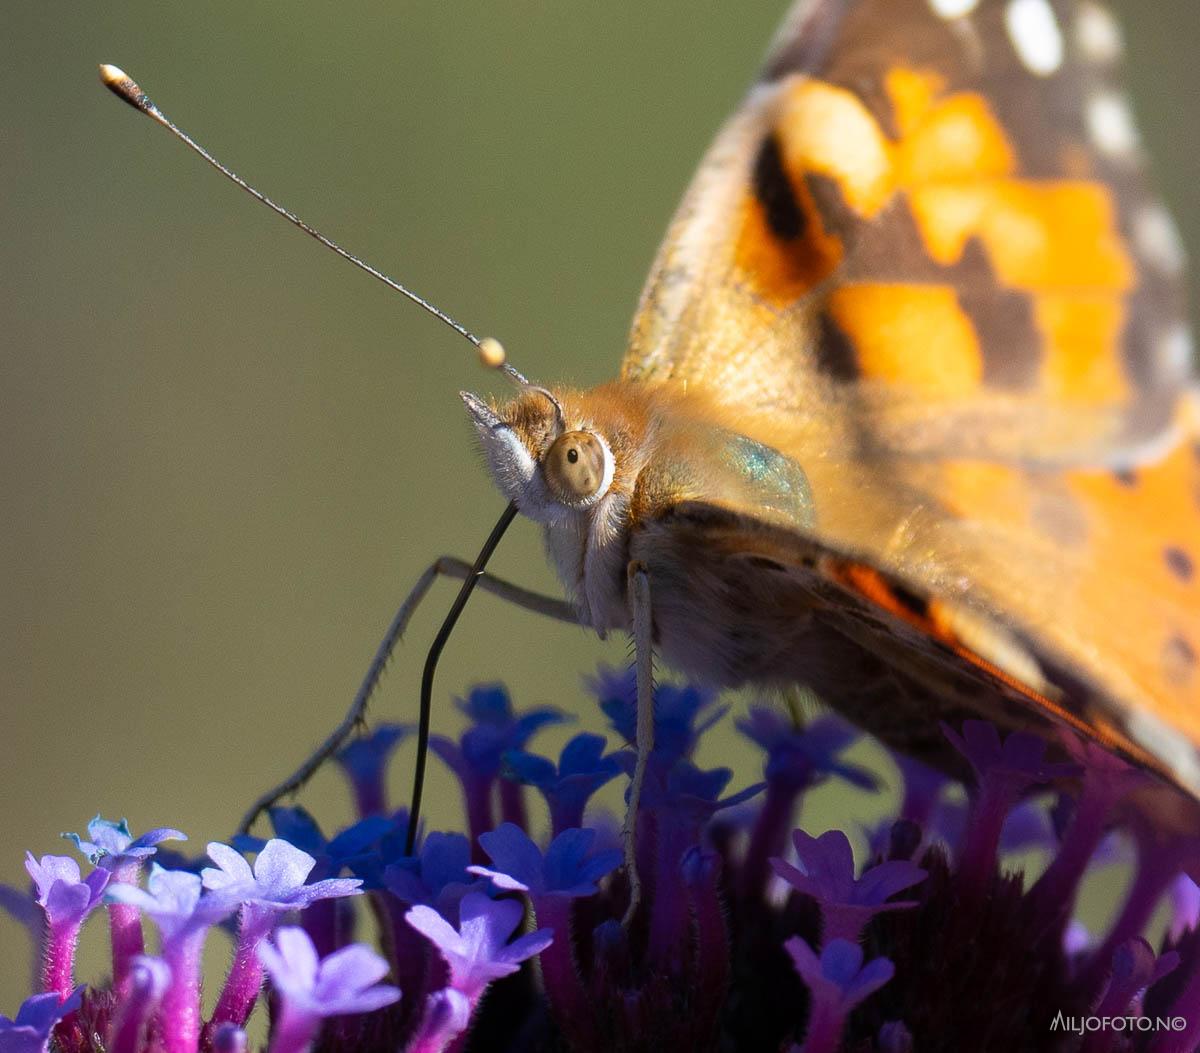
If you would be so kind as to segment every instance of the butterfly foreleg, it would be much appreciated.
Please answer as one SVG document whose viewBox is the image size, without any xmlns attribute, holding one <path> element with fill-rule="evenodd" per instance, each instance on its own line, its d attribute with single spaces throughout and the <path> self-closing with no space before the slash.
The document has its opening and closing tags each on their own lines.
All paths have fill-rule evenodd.
<svg viewBox="0 0 1200 1053">
<path fill-rule="evenodd" d="M 300 789 L 328 758 L 332 756 L 365 721 L 366 710 L 392 654 L 407 628 L 409 622 L 434 582 L 440 577 L 464 580 L 472 575 L 474 568 L 470 562 L 451 556 L 442 556 L 433 562 L 420 576 L 394 616 L 376 651 L 350 706 L 340 723 L 294 773 L 258 798 L 244 816 L 239 826 L 239 832 L 246 833 L 258 817 L 284 797 Z M 579 624 L 579 617 L 573 606 L 566 601 L 530 590 L 483 571 L 478 578 L 478 587 L 522 609 L 573 624 Z"/>
<path fill-rule="evenodd" d="M 627 567 L 628 598 L 630 602 L 636 676 L 636 760 L 630 787 L 623 833 L 626 872 L 629 885 L 629 902 L 622 921 L 623 926 L 628 929 L 638 908 L 641 896 L 641 884 L 637 866 L 636 839 L 638 812 L 648 762 L 654 743 L 653 674 L 653 624 L 649 574 L 645 564 L 634 560 Z"/>
</svg>

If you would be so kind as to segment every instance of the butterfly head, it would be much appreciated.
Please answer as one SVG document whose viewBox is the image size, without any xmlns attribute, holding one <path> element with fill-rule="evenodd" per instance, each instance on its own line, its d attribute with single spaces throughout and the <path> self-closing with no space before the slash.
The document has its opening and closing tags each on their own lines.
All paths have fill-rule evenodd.
<svg viewBox="0 0 1200 1053">
<path fill-rule="evenodd" d="M 493 480 L 506 498 L 516 503 L 521 512 L 536 521 L 552 525 L 594 508 L 610 491 L 616 472 L 616 460 L 608 439 L 599 429 L 572 418 L 557 395 L 544 388 L 529 386 L 505 406 L 495 408 L 471 393 L 460 393 L 475 425 Z"/>
</svg>

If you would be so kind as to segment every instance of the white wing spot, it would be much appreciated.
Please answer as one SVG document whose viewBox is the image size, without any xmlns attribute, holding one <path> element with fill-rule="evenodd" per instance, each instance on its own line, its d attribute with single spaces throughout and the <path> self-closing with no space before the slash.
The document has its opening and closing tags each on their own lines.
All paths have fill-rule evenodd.
<svg viewBox="0 0 1200 1053">
<path fill-rule="evenodd" d="M 1168 211 L 1160 204 L 1155 203 L 1141 207 L 1134 215 L 1132 221 L 1132 232 L 1134 243 L 1141 254 L 1149 263 L 1168 275 L 1176 276 L 1182 273 L 1187 263 L 1186 251 L 1175 223 Z"/>
<path fill-rule="evenodd" d="M 1156 366 L 1163 376 L 1177 379 L 1187 377 L 1193 370 L 1195 350 L 1194 342 L 1189 327 L 1181 322 L 1174 325 L 1159 336 L 1155 348 Z"/>
<path fill-rule="evenodd" d="M 1119 58 L 1123 50 L 1123 43 L 1121 31 L 1114 17 L 1105 7 L 1089 0 L 1080 6 L 1074 26 L 1076 44 L 1084 58 L 1099 64 L 1110 64 Z"/>
<path fill-rule="evenodd" d="M 1005 20 L 1007 32 L 1019 59 L 1030 72 L 1040 76 L 1048 76 L 1058 71 L 1062 65 L 1064 57 L 1064 43 L 1061 31 L 1053 10 L 1047 0 L 1009 0 L 1005 10 Z"/>
<path fill-rule="evenodd" d="M 944 19 L 953 19 L 962 17 L 971 13 L 978 6 L 979 0 L 929 0 L 929 4 L 934 13 Z"/>
<path fill-rule="evenodd" d="M 1117 157 L 1130 155 L 1138 149 L 1140 140 L 1132 112 L 1125 97 L 1115 92 L 1103 92 L 1092 95 L 1086 105 L 1086 120 L 1092 144 L 1104 154 Z"/>
</svg>

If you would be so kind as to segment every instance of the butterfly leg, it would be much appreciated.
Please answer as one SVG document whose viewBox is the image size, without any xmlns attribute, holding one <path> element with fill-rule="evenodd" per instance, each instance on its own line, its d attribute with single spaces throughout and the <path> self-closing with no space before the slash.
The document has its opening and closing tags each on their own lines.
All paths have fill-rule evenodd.
<svg viewBox="0 0 1200 1053">
<path fill-rule="evenodd" d="M 441 556 L 424 571 L 399 608 L 380 643 L 357 692 L 343 719 L 326 739 L 292 775 L 258 798 L 244 816 L 239 826 L 239 832 L 247 832 L 257 818 L 281 799 L 301 788 L 326 760 L 334 754 L 363 722 L 368 704 L 376 689 L 392 653 L 402 637 L 413 615 L 435 581 L 440 577 L 464 580 L 474 572 L 472 564 L 456 557 Z M 578 624 L 578 615 L 572 605 L 563 600 L 538 593 L 485 572 L 479 576 L 478 587 L 522 609 L 561 621 Z"/>
<path fill-rule="evenodd" d="M 632 623 L 636 673 L 636 762 L 630 786 L 623 836 L 626 873 L 630 890 L 629 901 L 621 924 L 628 930 L 641 900 L 641 884 L 637 866 L 636 835 L 638 813 L 648 762 L 654 743 L 653 676 L 653 625 L 649 575 L 645 564 L 634 560 L 627 567 L 628 594 L 632 611 Z"/>
</svg>

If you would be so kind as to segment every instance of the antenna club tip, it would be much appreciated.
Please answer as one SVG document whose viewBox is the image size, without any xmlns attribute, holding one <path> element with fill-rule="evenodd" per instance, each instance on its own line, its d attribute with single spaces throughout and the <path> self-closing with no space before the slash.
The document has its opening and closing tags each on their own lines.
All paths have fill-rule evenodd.
<svg viewBox="0 0 1200 1053">
<path fill-rule="evenodd" d="M 98 66 L 101 82 L 115 94 L 136 108 L 144 109 L 149 105 L 149 101 L 145 93 L 135 81 L 120 68 L 111 64 L 103 63 Z"/>
<path fill-rule="evenodd" d="M 481 363 L 485 368 L 494 369 L 501 369 L 505 364 L 507 359 L 505 350 L 500 341 L 492 337 L 485 337 L 478 342 L 478 350 Z"/>
</svg>

